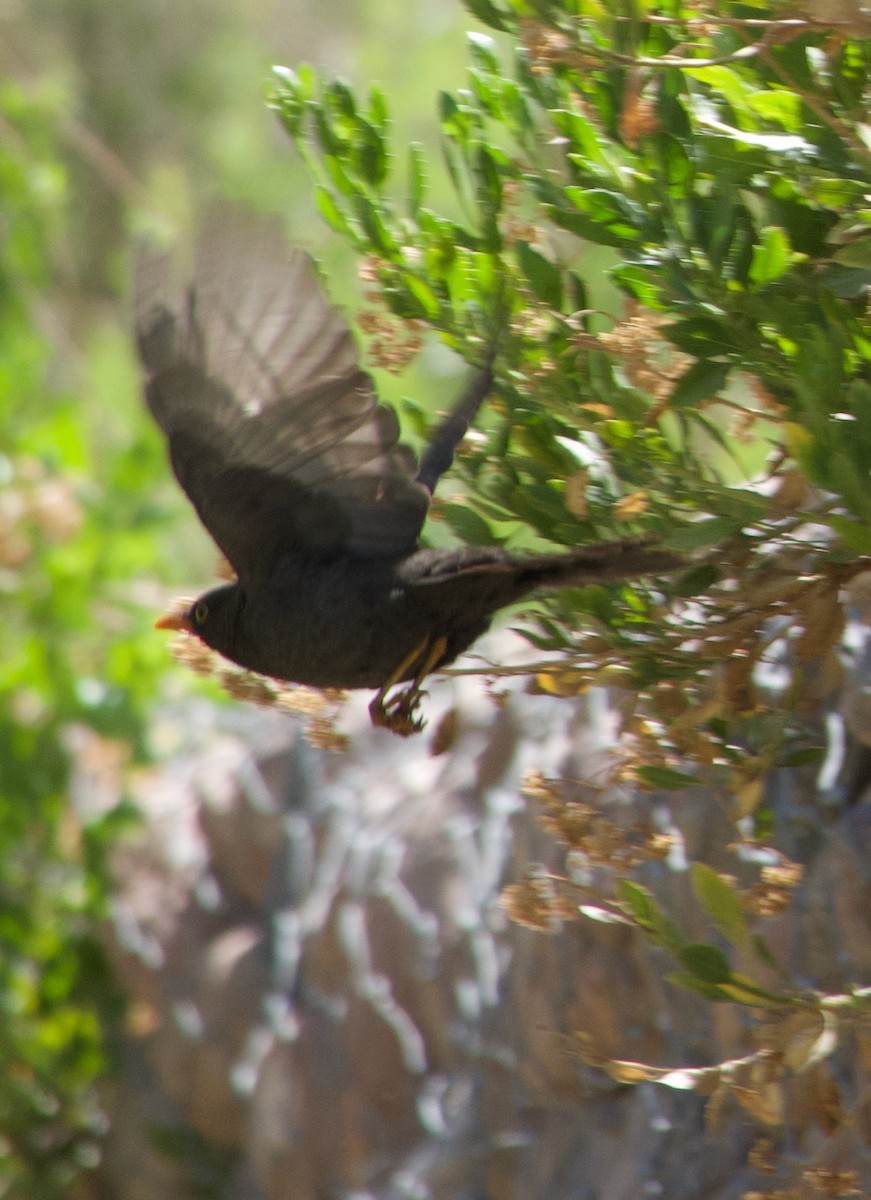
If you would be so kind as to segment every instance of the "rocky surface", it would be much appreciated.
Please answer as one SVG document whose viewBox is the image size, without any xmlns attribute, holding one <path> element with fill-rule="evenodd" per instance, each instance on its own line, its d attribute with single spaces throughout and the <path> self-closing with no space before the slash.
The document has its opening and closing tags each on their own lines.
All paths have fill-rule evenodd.
<svg viewBox="0 0 871 1200">
<path fill-rule="evenodd" d="M 352 739 L 347 753 L 313 751 L 295 719 L 251 710 L 242 729 L 222 730 L 206 707 L 186 722 L 196 738 L 173 756 L 174 765 L 139 781 L 145 828 L 117 857 L 119 895 L 107 943 L 132 1002 L 121 1077 L 109 1104 L 113 1118 L 106 1168 L 124 1200 L 179 1200 L 199 1193 L 238 1200 L 632 1200 L 644 1197 L 730 1200 L 761 1184 L 745 1159 L 760 1130 L 737 1104 L 706 1130 L 702 1098 L 650 1084 L 626 1088 L 584 1063 L 576 1050 L 579 1029 L 603 1055 L 661 1064 L 704 1065 L 749 1052 L 748 1023 L 742 1010 L 710 1005 L 662 981 L 669 965 L 627 928 L 578 920 L 546 935 L 509 922 L 498 898 L 531 863 L 561 864 L 565 855 L 539 825 L 519 791 L 527 771 L 595 782 L 607 754 L 614 726 L 600 692 L 572 701 L 517 695 L 495 709 L 474 681 L 438 685 L 430 704 L 435 716 L 456 701 L 460 721 L 452 749 L 434 756 L 426 736 L 406 742 L 368 727 L 364 704 L 355 701 L 342 719 Z M 871 976 L 870 811 L 859 805 L 818 834 L 800 918 L 776 918 L 766 926 L 771 942 L 809 981 L 836 988 Z M 625 792 L 609 803 L 678 831 L 686 853 L 723 868 L 730 828 L 712 798 L 689 790 L 664 799 Z M 693 921 L 688 880 L 679 855 L 651 866 L 648 880 L 667 909 Z M 786 834 L 799 824 L 788 797 L 780 808 Z M 866 1148 L 860 1137 L 849 1160 L 865 1164 Z"/>
</svg>

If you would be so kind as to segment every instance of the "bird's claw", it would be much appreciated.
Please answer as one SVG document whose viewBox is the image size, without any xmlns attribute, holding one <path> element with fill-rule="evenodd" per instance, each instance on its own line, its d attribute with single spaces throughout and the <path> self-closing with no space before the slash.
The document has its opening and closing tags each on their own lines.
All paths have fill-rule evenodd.
<svg viewBox="0 0 871 1200">
<path fill-rule="evenodd" d="M 385 728 L 400 736 L 405 737 L 421 732 L 425 724 L 424 718 L 416 715 L 424 694 L 417 686 L 413 685 L 398 692 L 388 700 L 380 691 L 368 708 L 373 725 L 377 727 Z"/>
</svg>

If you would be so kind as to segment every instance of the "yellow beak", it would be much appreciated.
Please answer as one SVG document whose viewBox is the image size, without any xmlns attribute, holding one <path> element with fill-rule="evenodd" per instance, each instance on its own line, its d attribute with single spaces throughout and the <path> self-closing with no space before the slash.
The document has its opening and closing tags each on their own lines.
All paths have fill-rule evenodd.
<svg viewBox="0 0 871 1200">
<path fill-rule="evenodd" d="M 160 617 L 154 623 L 154 628 L 172 631 L 178 631 L 185 630 L 191 632 L 191 625 L 185 613 L 180 611 L 171 611 Z"/>
</svg>

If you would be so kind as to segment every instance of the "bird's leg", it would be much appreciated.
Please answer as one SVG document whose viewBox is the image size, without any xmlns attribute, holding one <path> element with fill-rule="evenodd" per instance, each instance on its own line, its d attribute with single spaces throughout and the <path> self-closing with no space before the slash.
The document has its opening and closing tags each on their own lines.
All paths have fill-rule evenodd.
<svg viewBox="0 0 871 1200">
<path fill-rule="evenodd" d="M 422 696 L 421 683 L 443 657 L 447 648 L 447 637 L 441 636 L 432 641 L 426 638 L 402 661 L 379 691 L 369 707 L 371 720 L 374 725 L 387 728 L 401 736 L 408 736 L 421 730 L 425 722 L 415 714 Z M 386 695 L 417 661 L 420 665 L 408 687 L 399 692 L 387 702 Z"/>
<path fill-rule="evenodd" d="M 386 702 L 386 696 L 390 689 L 396 685 L 413 665 L 422 658 L 426 661 L 429 638 L 424 638 L 400 663 L 380 689 L 369 706 L 370 715 L 373 725 L 392 729 L 396 732 L 402 732 L 405 737 L 414 730 L 401 731 L 395 728 L 392 719 L 392 711 L 397 702 L 405 693 L 400 693 L 388 706 Z"/>
</svg>

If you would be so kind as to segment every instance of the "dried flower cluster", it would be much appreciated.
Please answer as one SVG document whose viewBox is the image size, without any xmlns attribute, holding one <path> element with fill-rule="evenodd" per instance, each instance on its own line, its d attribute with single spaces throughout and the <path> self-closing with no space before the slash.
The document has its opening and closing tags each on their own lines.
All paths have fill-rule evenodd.
<svg viewBox="0 0 871 1200">
<path fill-rule="evenodd" d="M 788 909 L 792 901 L 792 893 L 801 882 L 804 875 L 804 869 L 802 865 L 788 860 L 784 856 L 779 864 L 762 866 L 759 881 L 751 888 L 743 893 L 742 900 L 748 912 L 760 916 L 772 916 Z"/>
<path fill-rule="evenodd" d="M 848 1200 L 866 1195 L 857 1172 L 852 1170 L 840 1170 L 833 1168 L 809 1168 L 801 1172 L 803 1183 L 812 1190 L 810 1195 L 833 1200 Z M 805 1200 L 809 1193 L 805 1187 L 798 1186 L 766 1192 L 753 1191 L 744 1193 L 741 1200 Z"/>
<path fill-rule="evenodd" d="M 638 302 L 628 302 L 625 318 L 611 330 L 598 334 L 598 343 L 620 362 L 631 385 L 646 392 L 656 401 L 662 404 L 666 403 L 676 383 L 693 360 L 673 347 L 664 337 L 661 330 L 665 317 L 642 307 Z"/>
<path fill-rule="evenodd" d="M 522 882 L 506 886 L 501 896 L 502 906 L 512 920 L 521 925 L 542 932 L 557 932 L 563 921 L 573 919 L 577 916 L 577 907 L 563 892 L 566 881 L 550 874 L 540 868 L 533 867 L 528 870 Z"/>
<path fill-rule="evenodd" d="M 606 817 L 594 803 L 575 800 L 570 794 L 577 786 L 533 772 L 524 781 L 522 794 L 541 808 L 540 824 L 569 850 L 566 874 L 533 872 L 520 884 L 507 888 L 502 901 L 512 918 L 530 927 L 552 929 L 559 922 L 580 917 L 580 906 L 591 900 L 618 919 L 633 921 L 633 915 L 614 894 L 614 883 L 644 863 L 664 859 L 674 848 L 674 837 L 644 821 L 633 820 L 622 826 Z M 754 845 L 755 857 L 761 860 L 758 879 L 751 886 L 739 887 L 736 878 L 721 876 L 748 916 L 764 917 L 775 915 L 789 906 L 793 892 L 803 879 L 804 867 L 769 847 L 763 853 Z M 584 791 L 605 794 L 606 788 L 620 784 L 625 768 L 615 767 L 607 785 L 595 790 L 585 784 Z M 592 867 L 608 872 L 591 884 L 587 874 Z M 729 849 L 739 852 L 744 843 L 734 843 Z M 584 871 L 585 883 L 574 881 Z"/>
<path fill-rule="evenodd" d="M 348 747 L 348 736 L 338 730 L 335 723 L 346 694 L 337 690 L 321 690 L 299 686 L 291 687 L 255 672 L 242 669 L 229 662 L 194 636 L 182 632 L 171 642 L 171 650 L 175 658 L 197 674 L 214 679 L 232 698 L 301 715 L 306 718 L 305 735 L 308 741 L 317 748 L 342 751 Z M 178 606 L 187 608 L 188 601 L 180 600 Z"/>
<path fill-rule="evenodd" d="M 547 250 L 543 243 L 543 223 L 532 219 L 518 208 L 525 199 L 525 194 L 518 180 L 508 179 L 503 184 L 503 196 L 502 211 L 500 215 L 500 229 L 506 246 L 513 246 L 520 242 L 524 242 L 543 253 Z"/>
<path fill-rule="evenodd" d="M 386 309 L 381 288 L 380 264 L 376 258 L 366 258 L 361 263 L 357 274 L 368 286 L 363 298 L 373 307 L 359 310 L 357 314 L 357 322 L 360 328 L 367 336 L 367 354 L 373 365 L 394 374 L 401 372 L 419 353 L 423 344 L 422 323 L 413 319 L 401 320 Z"/>
<path fill-rule="evenodd" d="M 645 83 L 649 77 L 639 69 L 632 69 L 627 74 L 627 82 L 619 124 L 621 137 L 631 147 L 638 148 L 643 137 L 658 130 L 660 125 L 655 96 L 645 91 Z"/>
<path fill-rule="evenodd" d="M 598 64 L 592 57 L 580 51 L 566 32 L 531 18 L 524 18 L 520 25 L 520 39 L 531 65 L 530 69 L 535 74 L 549 74 L 555 67 L 566 66 L 581 70 Z"/>
<path fill-rule="evenodd" d="M 543 811 L 540 818 L 541 826 L 572 851 L 575 865 L 579 865 L 579 858 L 585 865 L 609 868 L 618 874 L 624 874 L 644 862 L 665 857 L 671 848 L 672 839 L 643 823 L 635 822 L 628 828 L 622 828 L 607 818 L 591 804 L 579 802 L 565 798 L 565 784 L 533 774 L 524 781 L 523 794 L 539 803 Z"/>
</svg>

